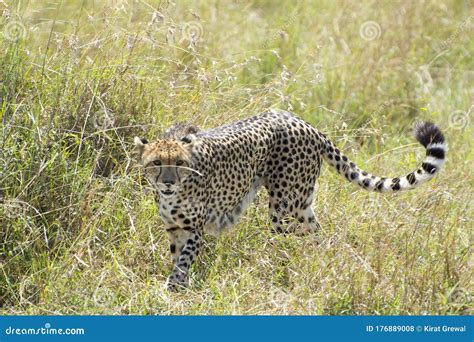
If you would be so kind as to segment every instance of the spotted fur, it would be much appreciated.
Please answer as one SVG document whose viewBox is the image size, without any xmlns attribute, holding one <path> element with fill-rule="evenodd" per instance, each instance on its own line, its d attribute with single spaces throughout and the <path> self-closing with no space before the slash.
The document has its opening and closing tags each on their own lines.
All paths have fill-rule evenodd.
<svg viewBox="0 0 474 342">
<path fill-rule="evenodd" d="M 433 123 L 422 123 L 415 128 L 415 137 L 427 150 L 426 160 L 414 171 L 406 175 L 393 178 L 378 177 L 362 170 L 351 161 L 323 134 L 304 121 L 284 111 L 271 110 L 257 116 L 228 125 L 205 131 L 194 130 L 192 134 L 184 135 L 180 133 L 166 136 L 151 143 L 139 138 L 134 138 L 147 178 L 156 190 L 158 208 L 170 240 L 170 250 L 173 260 L 173 269 L 168 281 L 168 287 L 173 290 L 187 285 L 189 269 L 202 248 L 203 233 L 218 234 L 235 223 L 255 197 L 258 190 L 263 186 L 269 194 L 269 212 L 274 232 L 286 233 L 291 232 L 301 234 L 317 231 L 320 227 L 315 217 L 312 206 L 316 180 L 319 175 L 323 159 L 350 182 L 366 190 L 380 192 L 395 192 L 413 188 L 434 177 L 444 163 L 447 146 L 443 135 Z"/>
</svg>

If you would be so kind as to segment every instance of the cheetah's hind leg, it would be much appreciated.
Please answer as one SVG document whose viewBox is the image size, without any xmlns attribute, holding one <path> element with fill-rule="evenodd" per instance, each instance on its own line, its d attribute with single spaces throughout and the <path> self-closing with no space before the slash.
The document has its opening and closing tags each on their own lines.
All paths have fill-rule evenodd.
<svg viewBox="0 0 474 342">
<path fill-rule="evenodd" d="M 320 225 L 317 221 L 313 210 L 311 206 L 313 201 L 313 194 L 310 190 L 310 196 L 300 196 L 299 194 L 291 193 L 286 194 L 283 196 L 277 196 L 281 193 L 269 191 L 270 196 L 269 201 L 269 213 L 272 223 L 272 232 L 277 233 L 293 233 L 299 235 L 306 235 L 312 233 L 319 233 L 321 229 Z"/>
</svg>

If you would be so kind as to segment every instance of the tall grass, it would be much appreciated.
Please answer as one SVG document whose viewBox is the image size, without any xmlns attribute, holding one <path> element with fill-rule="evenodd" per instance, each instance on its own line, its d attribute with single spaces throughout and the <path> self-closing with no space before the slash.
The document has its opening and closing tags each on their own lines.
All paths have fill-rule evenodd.
<svg viewBox="0 0 474 342">
<path fill-rule="evenodd" d="M 262 1 L 155 2 L 118 0 L 114 1 L 0 2 L 0 100 L 0 313 L 9 314 L 472 314 L 472 191 L 474 68 L 473 11 L 467 1 L 426 2 Z M 132 153 L 132 136 L 139 135 L 151 139 L 175 121 L 190 121 L 207 129 L 277 107 L 291 110 L 327 134 L 361 166 L 376 174 L 391 176 L 408 173 L 423 157 L 424 152 L 409 135 L 415 120 L 434 120 L 446 134 L 450 148 L 446 168 L 435 180 L 412 192 L 391 195 L 369 194 L 353 187 L 331 171 L 323 172 L 314 206 L 323 228 L 321 243 L 316 237 L 275 236 L 270 233 L 264 192 L 232 231 L 218 239 L 208 237 L 205 252 L 193 269 L 190 290 L 179 294 L 168 293 L 163 285 L 170 266 L 167 240 L 151 193 L 147 190 Z"/>
</svg>

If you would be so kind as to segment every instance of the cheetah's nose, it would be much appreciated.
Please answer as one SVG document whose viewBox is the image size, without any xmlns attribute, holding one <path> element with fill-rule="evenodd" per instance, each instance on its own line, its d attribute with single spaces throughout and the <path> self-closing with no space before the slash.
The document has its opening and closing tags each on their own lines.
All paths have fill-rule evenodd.
<svg viewBox="0 0 474 342">
<path fill-rule="evenodd" d="M 175 184 L 175 181 L 168 181 L 164 183 L 167 187 L 170 187 Z"/>
</svg>

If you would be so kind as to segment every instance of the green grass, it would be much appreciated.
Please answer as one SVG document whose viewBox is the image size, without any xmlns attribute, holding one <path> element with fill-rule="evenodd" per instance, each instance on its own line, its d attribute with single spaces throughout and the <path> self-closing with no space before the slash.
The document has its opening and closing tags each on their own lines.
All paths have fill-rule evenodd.
<svg viewBox="0 0 474 342">
<path fill-rule="evenodd" d="M 473 180 L 474 41 L 472 35 L 474 12 L 467 1 L 426 2 L 258 1 L 155 2 L 117 1 L 0 2 L 0 73 L 0 314 L 473 314 L 472 208 Z M 314 206 L 323 228 L 321 244 L 315 236 L 275 236 L 270 233 L 264 192 L 233 230 L 217 239 L 208 237 L 205 251 L 192 271 L 190 289 L 184 293 L 167 293 L 164 283 L 171 266 L 167 240 L 155 205 L 131 153 L 134 134 L 152 139 L 176 120 L 185 120 L 209 128 L 256 114 L 268 108 L 290 109 L 332 138 L 360 166 L 376 174 L 391 176 L 409 173 L 423 158 L 424 152 L 409 135 L 414 122 L 431 119 L 443 129 L 450 147 L 446 166 L 436 179 L 414 191 L 392 195 L 370 194 L 351 186 L 329 169 L 322 173 Z M 184 33 L 195 27 L 195 39 Z"/>
</svg>

